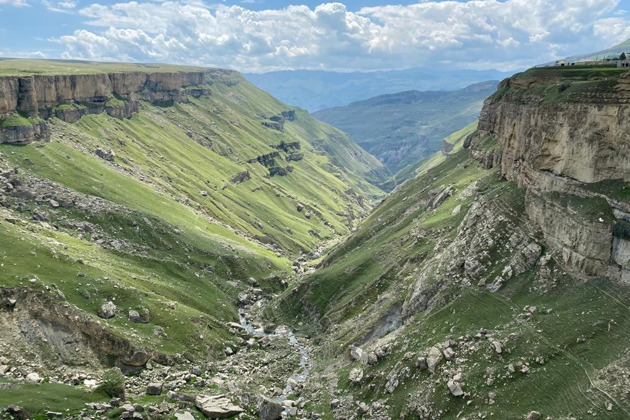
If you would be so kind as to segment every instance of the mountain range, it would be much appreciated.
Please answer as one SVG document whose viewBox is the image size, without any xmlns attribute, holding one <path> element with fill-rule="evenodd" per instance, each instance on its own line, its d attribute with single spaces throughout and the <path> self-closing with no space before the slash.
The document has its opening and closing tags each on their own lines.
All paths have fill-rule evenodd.
<svg viewBox="0 0 630 420">
<path fill-rule="evenodd" d="M 354 102 L 346 106 L 326 109 L 313 113 L 316 118 L 332 125 L 347 133 L 363 148 L 376 157 L 395 175 L 389 184 L 396 185 L 413 174 L 413 164 L 442 149 L 443 139 L 459 129 L 476 121 L 484 100 L 496 90 L 497 81 L 489 81 L 471 85 L 459 90 L 449 91 L 409 91 L 379 96 L 361 101 Z"/>
<path fill-rule="evenodd" d="M 409 90 L 428 91 L 447 91 L 461 89 L 473 84 L 490 80 L 500 80 L 512 74 L 493 70 L 437 69 L 429 68 L 367 72 L 351 72 L 345 73 L 311 70 L 280 71 L 264 73 L 245 73 L 245 77 L 257 86 L 267 91 L 284 102 L 301 107 L 311 112 L 333 107 L 344 106 L 354 102 L 385 94 L 394 94 Z"/>
<path fill-rule="evenodd" d="M 615 64 L 532 68 L 496 83 L 478 84 L 459 92 L 408 92 L 376 97 L 336 111 L 373 130 L 396 131 L 396 121 L 412 121 L 401 133 L 412 134 L 419 114 L 436 109 L 445 126 L 425 137 L 420 160 L 406 159 L 414 147 L 390 155 L 373 140 L 368 144 L 390 168 L 345 134 L 298 107 L 281 102 L 232 70 L 200 67 L 46 60 L 0 60 L 0 418 L 261 419 L 627 419 L 630 415 L 630 309 L 630 76 Z M 391 167 L 406 181 L 392 186 Z"/>
</svg>

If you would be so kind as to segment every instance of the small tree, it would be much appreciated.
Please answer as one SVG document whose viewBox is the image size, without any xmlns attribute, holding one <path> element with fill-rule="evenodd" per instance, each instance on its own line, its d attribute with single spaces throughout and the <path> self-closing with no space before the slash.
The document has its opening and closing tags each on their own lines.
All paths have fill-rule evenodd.
<svg viewBox="0 0 630 420">
<path fill-rule="evenodd" d="M 623 61 L 626 60 L 626 56 L 625 52 L 622 52 L 619 57 L 619 60 Z"/>
</svg>

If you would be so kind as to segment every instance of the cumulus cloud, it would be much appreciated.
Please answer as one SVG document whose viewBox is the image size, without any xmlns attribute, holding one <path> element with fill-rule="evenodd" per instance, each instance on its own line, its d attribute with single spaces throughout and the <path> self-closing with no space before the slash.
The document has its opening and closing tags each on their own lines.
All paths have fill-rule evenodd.
<svg viewBox="0 0 630 420">
<path fill-rule="evenodd" d="M 342 3 L 326 3 L 311 9 L 306 6 L 291 6 L 278 10 L 253 11 L 239 6 L 208 6 L 201 2 L 168 0 L 159 2 L 94 4 L 79 11 L 90 27 L 59 38 L 65 49 L 63 56 L 67 58 L 170 62 L 220 66 L 249 71 L 263 71 L 292 68 L 342 70 L 367 70 L 432 66 L 513 69 L 577 52 L 585 52 L 630 38 L 630 19 L 620 12 L 618 0 L 521 0 L 425 1 L 417 4 L 370 7 L 353 12 Z"/>
</svg>

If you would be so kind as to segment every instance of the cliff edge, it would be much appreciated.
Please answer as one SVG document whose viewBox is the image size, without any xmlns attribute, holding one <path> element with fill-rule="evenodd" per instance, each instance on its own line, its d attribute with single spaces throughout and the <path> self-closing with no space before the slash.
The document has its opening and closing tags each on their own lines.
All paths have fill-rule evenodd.
<svg viewBox="0 0 630 420">
<path fill-rule="evenodd" d="M 488 168 L 499 167 L 502 176 L 527 189 L 526 208 L 528 216 L 543 232 L 548 246 L 561 254 L 566 269 L 577 275 L 591 277 L 608 276 L 625 282 L 630 281 L 630 199 L 630 72 L 611 67 L 586 66 L 567 68 L 536 68 L 504 80 L 495 94 L 486 100 L 480 117 L 478 130 L 466 142 L 473 156 Z"/>
<path fill-rule="evenodd" d="M 128 118 L 139 109 L 141 101 L 146 101 L 154 105 L 169 106 L 177 102 L 186 101 L 189 96 L 198 98 L 212 94 L 209 86 L 219 79 L 230 79 L 232 84 L 238 81 L 232 79 L 236 72 L 219 69 L 204 69 L 197 71 L 163 71 L 159 72 L 137 71 L 85 74 L 47 74 L 9 75 L 0 77 L 0 143 L 26 144 L 35 141 L 45 141 L 49 139 L 49 131 L 45 120 L 55 117 L 67 122 L 76 122 L 84 115 L 106 112 L 114 118 Z"/>
</svg>

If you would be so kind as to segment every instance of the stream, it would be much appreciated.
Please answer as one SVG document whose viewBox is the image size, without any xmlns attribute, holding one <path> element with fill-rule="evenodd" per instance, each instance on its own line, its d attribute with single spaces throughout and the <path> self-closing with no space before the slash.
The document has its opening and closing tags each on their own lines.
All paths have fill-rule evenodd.
<svg viewBox="0 0 630 420">
<path fill-rule="evenodd" d="M 300 365 L 298 369 L 292 373 L 286 381 L 287 382 L 282 394 L 274 399 L 277 403 L 283 403 L 293 391 L 295 384 L 299 384 L 305 381 L 308 377 L 312 364 L 309 347 L 302 343 L 300 341 L 288 327 L 284 326 L 278 327 L 274 333 L 265 333 L 262 328 L 257 328 L 248 322 L 245 312 L 239 309 L 239 320 L 241 325 L 246 332 L 254 336 L 261 337 L 281 337 L 286 338 L 291 346 L 296 352 L 300 354 Z"/>
</svg>

